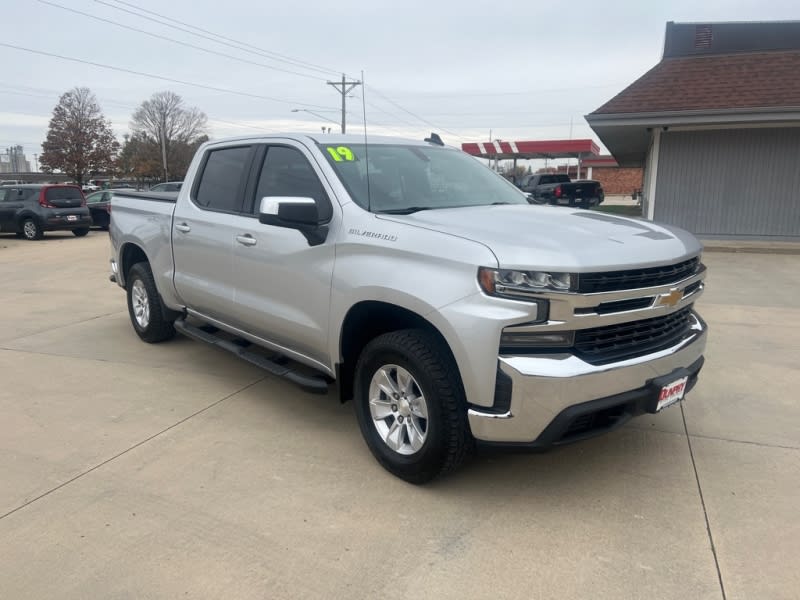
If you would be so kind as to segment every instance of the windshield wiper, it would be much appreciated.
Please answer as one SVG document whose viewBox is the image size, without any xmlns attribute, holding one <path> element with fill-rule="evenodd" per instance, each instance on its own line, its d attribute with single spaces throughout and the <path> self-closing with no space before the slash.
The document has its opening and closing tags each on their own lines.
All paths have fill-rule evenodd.
<svg viewBox="0 0 800 600">
<path fill-rule="evenodd" d="M 406 215 L 421 211 L 434 209 L 434 207 L 417 206 L 407 207 L 403 208 L 382 210 L 383 211 L 376 211 L 381 214 L 385 214 Z"/>
</svg>

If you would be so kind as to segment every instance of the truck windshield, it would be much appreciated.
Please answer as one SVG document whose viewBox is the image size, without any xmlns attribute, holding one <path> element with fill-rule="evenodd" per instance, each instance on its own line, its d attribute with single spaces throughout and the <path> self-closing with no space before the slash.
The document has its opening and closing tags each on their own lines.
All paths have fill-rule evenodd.
<svg viewBox="0 0 800 600">
<path fill-rule="evenodd" d="M 363 144 L 334 145 L 318 144 L 355 202 L 364 208 L 376 212 L 409 213 L 424 210 L 496 204 L 527 204 L 526 196 L 511 183 L 497 175 L 468 155 L 453 149 L 415 145 L 397 145 L 377 144 L 368 146 L 369 170 Z M 369 195 L 368 199 L 367 170 L 369 174 Z"/>
</svg>

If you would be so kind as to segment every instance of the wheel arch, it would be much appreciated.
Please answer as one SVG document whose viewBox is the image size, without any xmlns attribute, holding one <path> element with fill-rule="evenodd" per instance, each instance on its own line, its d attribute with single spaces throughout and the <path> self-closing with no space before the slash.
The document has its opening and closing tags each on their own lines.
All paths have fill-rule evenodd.
<svg viewBox="0 0 800 600">
<path fill-rule="evenodd" d="M 144 250 L 138 244 L 131 242 L 126 242 L 120 249 L 119 255 L 120 259 L 119 272 L 122 277 L 123 288 L 127 286 L 128 274 L 132 266 L 139 262 L 145 262 L 150 263 L 149 258 Z"/>
<path fill-rule="evenodd" d="M 353 397 L 355 366 L 362 349 L 374 338 L 383 334 L 404 329 L 421 329 L 429 332 L 440 338 L 458 370 L 457 362 L 445 336 L 431 321 L 414 311 L 393 303 L 373 300 L 364 300 L 353 305 L 345 315 L 339 335 L 339 361 L 335 366 L 336 375 L 339 385 L 340 401 L 345 402 Z"/>
<path fill-rule="evenodd" d="M 33 211 L 28 209 L 18 212 L 15 218 L 16 222 L 16 227 L 17 231 L 21 231 L 23 223 L 26 219 L 31 218 L 36 221 L 36 223 L 42 228 L 42 219 Z"/>
</svg>

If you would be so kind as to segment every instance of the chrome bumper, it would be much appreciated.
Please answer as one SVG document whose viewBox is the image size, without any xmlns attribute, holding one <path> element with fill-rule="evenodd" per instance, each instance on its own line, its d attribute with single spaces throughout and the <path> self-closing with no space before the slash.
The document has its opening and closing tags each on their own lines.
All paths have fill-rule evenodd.
<svg viewBox="0 0 800 600">
<path fill-rule="evenodd" d="M 655 378 L 672 373 L 675 369 L 688 368 L 702 357 L 706 344 L 707 326 L 696 314 L 691 336 L 671 348 L 632 359 L 599 366 L 590 364 L 571 354 L 557 354 L 534 356 L 503 356 L 499 358 L 500 369 L 512 379 L 512 390 L 510 410 L 500 414 L 484 411 L 476 407 L 469 409 L 468 418 L 475 439 L 492 442 L 532 444 L 563 410 L 576 405 L 603 398 L 607 398 L 642 388 Z"/>
</svg>

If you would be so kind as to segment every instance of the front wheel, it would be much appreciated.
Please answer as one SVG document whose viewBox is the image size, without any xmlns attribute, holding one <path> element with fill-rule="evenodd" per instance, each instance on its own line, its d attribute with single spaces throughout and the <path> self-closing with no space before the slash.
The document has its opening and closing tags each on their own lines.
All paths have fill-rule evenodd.
<svg viewBox="0 0 800 600">
<path fill-rule="evenodd" d="M 139 337 L 144 341 L 150 343 L 155 343 L 171 339 L 175 334 L 175 329 L 172 321 L 165 319 L 160 296 L 156 288 L 152 272 L 148 263 L 140 262 L 132 266 L 127 277 L 126 285 L 129 314 L 133 327 Z"/>
<path fill-rule="evenodd" d="M 381 465 L 396 476 L 412 483 L 425 483 L 458 467 L 470 453 L 474 442 L 468 428 L 466 402 L 462 384 L 454 360 L 444 342 L 438 337 L 424 330 L 411 329 L 387 333 L 372 340 L 363 350 L 357 364 L 355 378 L 356 413 L 362 434 L 371 451 Z"/>
</svg>

